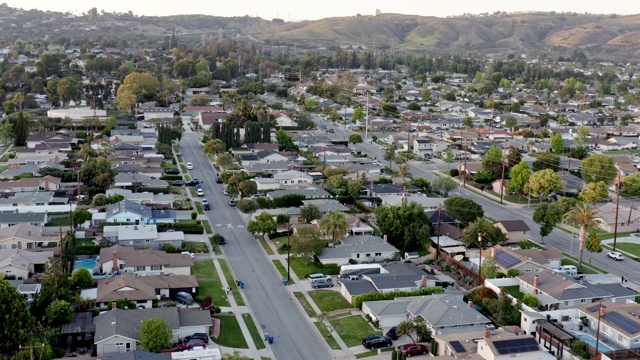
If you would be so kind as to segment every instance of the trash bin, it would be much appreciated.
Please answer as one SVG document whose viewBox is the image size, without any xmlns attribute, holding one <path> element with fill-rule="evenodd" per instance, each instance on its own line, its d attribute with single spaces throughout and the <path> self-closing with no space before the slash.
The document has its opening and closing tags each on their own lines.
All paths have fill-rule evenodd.
<svg viewBox="0 0 640 360">
<path fill-rule="evenodd" d="M 236 285 L 239 286 L 240 286 L 241 282 L 242 281 L 236 280 L 235 281 Z"/>
<path fill-rule="evenodd" d="M 245 285 L 245 283 L 244 282 L 240 282 L 240 289 L 244 289 Z"/>
<path fill-rule="evenodd" d="M 213 247 L 213 251 L 215 252 L 217 248 L 215 244 Z"/>
<path fill-rule="evenodd" d="M 273 336 L 270 336 L 268 340 L 269 344 L 273 344 L 274 339 Z"/>
<path fill-rule="evenodd" d="M 282 281 L 284 286 L 287 286 L 288 284 L 288 280 L 287 279 L 283 279 Z"/>
</svg>

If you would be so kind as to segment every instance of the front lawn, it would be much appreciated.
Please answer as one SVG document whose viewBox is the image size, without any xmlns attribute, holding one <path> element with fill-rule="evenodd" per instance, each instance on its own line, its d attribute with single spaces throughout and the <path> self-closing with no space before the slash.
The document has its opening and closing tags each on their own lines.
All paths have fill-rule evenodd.
<svg viewBox="0 0 640 360">
<path fill-rule="evenodd" d="M 339 275 L 339 267 L 318 267 L 314 262 L 310 261 L 306 263 L 300 258 L 291 258 L 291 267 L 300 279 L 307 278 L 310 274 L 319 273 L 323 273 L 329 275 Z"/>
<path fill-rule="evenodd" d="M 210 259 L 205 261 L 198 261 L 194 262 L 194 267 L 193 265 L 192 272 L 195 277 L 196 275 L 196 280 L 219 281 L 221 280 L 212 261 Z"/>
<path fill-rule="evenodd" d="M 293 292 L 294 295 L 305 311 L 310 318 L 315 317 L 316 315 L 313 309 L 306 299 L 302 292 Z"/>
<path fill-rule="evenodd" d="M 235 316 L 231 315 L 232 316 L 216 316 L 220 321 L 220 336 L 214 340 L 217 345 L 235 348 L 241 348 L 245 349 L 249 347 L 243 335 L 239 324 Z"/>
<path fill-rule="evenodd" d="M 361 344 L 364 337 L 374 335 L 382 335 L 381 331 L 374 330 L 366 320 L 361 315 L 352 315 L 349 316 L 331 319 L 330 322 L 336 332 L 342 339 L 348 347 L 356 346 Z"/>
<path fill-rule="evenodd" d="M 69 227 L 71 223 L 71 219 L 67 216 L 62 216 L 64 217 L 51 218 L 50 221 L 45 224 L 45 226 L 51 227 L 55 226 L 62 227 Z"/>
<path fill-rule="evenodd" d="M 220 306 L 229 307 L 230 305 L 226 292 L 220 281 L 198 280 L 199 288 L 195 297 L 196 302 L 202 303 L 207 296 L 209 296 L 212 298 L 212 302 L 215 306 L 220 307 Z"/>
<path fill-rule="evenodd" d="M 183 250 L 192 252 L 197 253 L 209 253 L 209 250 L 206 244 L 202 242 L 192 241 L 185 241 L 183 244 Z"/>
<path fill-rule="evenodd" d="M 310 291 L 309 294 L 310 296 L 323 313 L 329 312 L 342 309 L 352 308 L 352 306 L 339 292 L 328 290 L 320 290 L 318 291 Z"/>
<path fill-rule="evenodd" d="M 266 348 L 262 334 L 258 330 L 254 321 L 250 314 L 243 314 L 242 316 L 245 323 L 251 335 L 252 339 L 258 350 Z"/>
<path fill-rule="evenodd" d="M 212 234 L 213 232 L 213 231 L 210 224 L 208 220 L 202 220 L 202 224 L 204 229 L 207 234 Z"/>
<path fill-rule="evenodd" d="M 198 214 L 204 214 L 203 206 L 202 206 L 201 202 L 198 201 L 196 202 L 195 203 Z"/>
<path fill-rule="evenodd" d="M 287 279 L 287 270 L 280 260 L 272 260 L 273 263 L 276 268 L 280 274 L 282 278 L 283 279 Z M 294 280 L 289 278 L 288 285 L 292 285 L 294 282 Z"/>
</svg>

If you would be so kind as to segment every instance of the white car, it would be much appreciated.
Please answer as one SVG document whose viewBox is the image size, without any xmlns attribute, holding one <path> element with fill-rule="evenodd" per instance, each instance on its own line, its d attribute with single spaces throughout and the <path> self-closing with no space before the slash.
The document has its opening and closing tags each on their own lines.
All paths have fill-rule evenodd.
<svg viewBox="0 0 640 360">
<path fill-rule="evenodd" d="M 187 255 L 191 257 L 191 259 L 194 259 L 195 258 L 195 254 L 187 251 L 181 252 L 182 255 Z"/>
<path fill-rule="evenodd" d="M 196 191 L 198 197 L 202 197 L 204 196 L 204 192 L 202 188 L 198 188 Z"/>
<path fill-rule="evenodd" d="M 624 260 L 624 255 L 619 252 L 608 252 L 607 255 L 608 257 L 617 260 L 615 261 L 620 261 Z"/>
<path fill-rule="evenodd" d="M 193 170 L 194 168 L 192 163 L 190 162 L 189 161 L 186 165 L 187 170 Z"/>
</svg>

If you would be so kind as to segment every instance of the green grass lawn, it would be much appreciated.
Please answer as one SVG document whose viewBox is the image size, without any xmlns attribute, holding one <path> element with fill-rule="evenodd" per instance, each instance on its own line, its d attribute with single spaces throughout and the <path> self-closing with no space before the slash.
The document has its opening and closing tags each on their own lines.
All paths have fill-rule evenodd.
<svg viewBox="0 0 640 360">
<path fill-rule="evenodd" d="M 320 309 L 324 313 L 342 309 L 352 308 L 351 304 L 338 292 L 329 290 L 320 290 L 318 291 L 310 291 L 309 294 L 315 303 Z"/>
<path fill-rule="evenodd" d="M 378 354 L 378 350 L 370 350 L 372 351 L 367 351 L 363 353 L 360 353 L 354 356 L 358 359 L 365 358 L 377 355 Z"/>
<path fill-rule="evenodd" d="M 1 157 L 3 158 L 0 158 L 0 162 L 5 163 L 9 160 L 9 154 L 5 154 L 5 155 Z"/>
<path fill-rule="evenodd" d="M 174 201 L 173 205 L 176 210 L 190 210 L 191 208 L 191 201 L 187 200 L 176 200 L 178 201 Z"/>
<path fill-rule="evenodd" d="M 164 164 L 163 162 L 162 168 L 166 170 L 169 169 L 176 169 L 178 168 L 177 165 L 175 165 L 171 163 L 165 162 Z"/>
<path fill-rule="evenodd" d="M 583 258 L 583 263 L 582 272 L 586 274 L 591 274 L 604 273 L 606 274 L 607 272 L 603 270 L 592 265 L 588 265 L 588 255 L 585 251 Z M 578 262 L 578 259 L 564 253 L 565 257 L 561 262 L 561 265 L 572 265 L 577 266 Z"/>
<path fill-rule="evenodd" d="M 367 323 L 361 315 L 354 315 L 331 319 L 330 322 L 332 326 L 349 348 L 361 344 L 363 338 L 372 335 L 382 335 L 382 331 L 377 331 L 372 328 L 369 323 Z"/>
<path fill-rule="evenodd" d="M 315 317 L 316 315 L 314 311 L 307 301 L 302 292 L 293 292 L 294 295 L 305 311 L 310 318 Z"/>
<path fill-rule="evenodd" d="M 601 238 L 601 240 L 607 240 L 614 239 L 614 234 L 610 233 L 608 234 L 604 234 L 600 236 Z M 621 232 L 617 233 L 617 239 L 627 237 L 629 237 L 631 233 L 628 232 L 620 233 Z"/>
<path fill-rule="evenodd" d="M 212 297 L 212 302 L 217 306 L 223 306 L 227 307 L 231 305 L 230 304 L 225 290 L 220 281 L 216 281 L 198 280 L 199 288 L 195 297 L 196 302 L 201 303 L 208 296 Z"/>
<path fill-rule="evenodd" d="M 209 253 L 209 250 L 206 244 L 202 242 L 192 241 L 187 241 L 183 243 L 183 249 L 186 251 L 205 253 Z"/>
<path fill-rule="evenodd" d="M 96 238 L 84 238 L 82 239 L 76 239 L 76 246 L 91 246 L 95 245 L 93 241 Z"/>
<path fill-rule="evenodd" d="M 530 202 L 529 201 L 526 196 L 510 195 L 504 195 L 504 200 L 512 203 L 521 204 L 527 204 Z M 531 199 L 530 203 L 533 204 L 539 204 L 541 200 L 537 199 Z M 498 193 L 497 196 L 501 196 Z"/>
<path fill-rule="evenodd" d="M 190 193 L 193 198 L 198 198 L 197 193 L 194 187 L 190 187 L 189 190 Z"/>
<path fill-rule="evenodd" d="M 316 273 L 324 273 L 328 275 L 338 275 L 336 274 L 331 274 L 327 272 L 327 268 L 322 268 L 318 267 L 311 261 L 305 264 L 303 260 L 299 258 L 291 259 L 291 268 L 294 270 L 298 277 L 302 279 L 308 277 L 308 275 Z M 339 272 L 339 268 L 335 268 L 338 270 Z"/>
<path fill-rule="evenodd" d="M 268 255 L 274 255 L 274 253 L 272 249 L 269 245 L 267 241 L 261 236 L 259 236 L 258 239 L 260 243 L 265 250 Z"/>
<path fill-rule="evenodd" d="M 640 244 L 635 243 L 619 242 L 616 244 L 616 248 L 626 252 L 632 254 L 637 257 L 640 257 Z"/>
<path fill-rule="evenodd" d="M 213 234 L 213 231 L 211 226 L 208 220 L 202 220 L 202 224 L 204 229 L 207 234 Z M 198 204 L 197 202 L 196 204 Z"/>
<path fill-rule="evenodd" d="M 243 314 L 242 316 L 245 323 L 251 335 L 253 341 L 255 345 L 258 350 L 266 348 L 266 346 L 264 342 L 262 333 L 258 329 L 251 315 L 249 314 Z"/>
<path fill-rule="evenodd" d="M 196 209 L 199 215 L 200 214 L 204 214 L 203 206 L 202 205 L 200 201 L 196 201 L 198 202 L 195 202 Z"/>
<path fill-rule="evenodd" d="M 194 266 L 192 268 L 192 274 L 199 280 L 209 280 L 220 281 L 220 278 L 212 261 L 210 259 L 205 261 L 198 261 L 194 262 Z"/>
<path fill-rule="evenodd" d="M 215 343 L 221 346 L 246 349 L 248 346 L 246 341 L 243 335 L 239 324 L 235 316 L 219 316 L 216 318 L 220 319 L 220 335 L 216 340 L 215 338 Z"/>
<path fill-rule="evenodd" d="M 508 286 L 500 288 L 505 292 L 505 293 L 510 295 L 517 299 L 522 300 L 522 299 L 524 295 L 519 289 L 519 285 L 516 285 L 512 286 Z"/>
<path fill-rule="evenodd" d="M 8 165 L 4 165 L 0 166 L 0 173 L 1 173 L 8 169 Z"/>
<path fill-rule="evenodd" d="M 67 216 L 62 216 L 64 217 L 51 218 L 50 221 L 45 224 L 45 226 L 59 226 L 66 227 L 70 226 L 71 222 L 71 219 Z"/>
<path fill-rule="evenodd" d="M 272 260 L 273 263 L 276 268 L 280 274 L 282 278 L 283 279 L 287 279 L 287 270 L 280 260 Z M 293 278 L 292 280 L 291 278 L 288 283 L 288 285 L 292 285 L 294 282 Z"/>
<path fill-rule="evenodd" d="M 339 345 L 335 339 L 331 334 L 325 324 L 321 322 L 314 322 L 314 324 L 317 328 L 331 349 L 335 350 L 339 350 L 341 349 Z"/>
<path fill-rule="evenodd" d="M 240 293 L 240 290 L 235 281 L 227 263 L 225 259 L 220 259 L 219 262 L 225 277 L 227 281 L 233 290 L 232 294 L 238 306 L 244 306 L 246 305 Z M 238 279 L 241 281 L 246 281 L 246 279 Z"/>
</svg>

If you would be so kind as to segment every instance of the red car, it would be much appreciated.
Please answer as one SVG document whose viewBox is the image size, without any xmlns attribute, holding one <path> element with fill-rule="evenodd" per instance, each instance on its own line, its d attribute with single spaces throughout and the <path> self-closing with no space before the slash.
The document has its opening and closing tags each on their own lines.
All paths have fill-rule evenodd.
<svg viewBox="0 0 640 360">
<path fill-rule="evenodd" d="M 207 346 L 203 340 L 197 339 L 191 339 L 191 340 L 181 343 L 180 342 L 177 346 L 177 350 L 180 351 L 184 351 L 189 350 L 195 347 L 201 347 L 206 348 Z"/>
<path fill-rule="evenodd" d="M 409 357 L 413 355 L 424 355 L 428 354 L 429 351 L 427 346 L 420 344 L 405 344 L 400 347 L 400 350 L 404 353 Z"/>
</svg>

